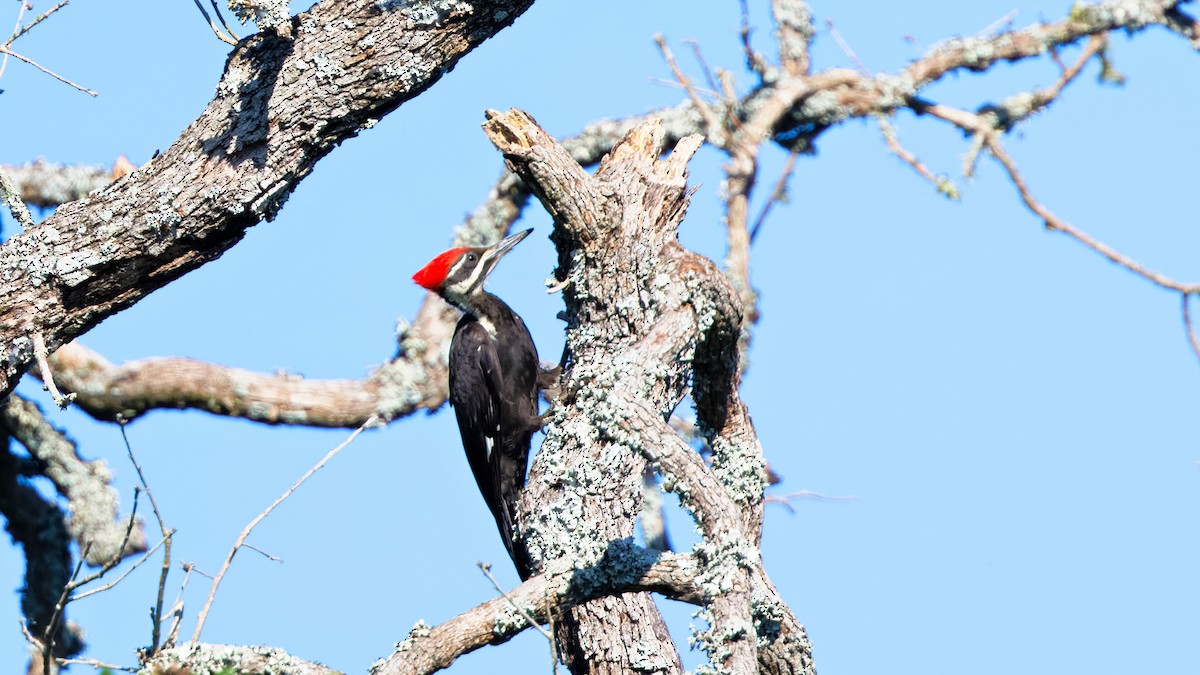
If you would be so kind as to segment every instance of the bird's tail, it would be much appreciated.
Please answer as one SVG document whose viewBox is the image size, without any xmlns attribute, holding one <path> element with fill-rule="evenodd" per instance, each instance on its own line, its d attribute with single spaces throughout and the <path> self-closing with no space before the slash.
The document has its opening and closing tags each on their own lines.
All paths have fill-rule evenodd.
<svg viewBox="0 0 1200 675">
<path fill-rule="evenodd" d="M 531 574 L 532 568 L 528 553 L 518 535 L 517 518 L 520 497 L 525 483 L 530 443 L 530 434 L 522 434 L 510 443 L 503 444 L 506 450 L 511 449 L 511 452 L 494 452 L 492 457 L 493 499 L 489 506 L 493 506 L 493 513 L 504 544 L 522 580 L 527 579 Z"/>
</svg>

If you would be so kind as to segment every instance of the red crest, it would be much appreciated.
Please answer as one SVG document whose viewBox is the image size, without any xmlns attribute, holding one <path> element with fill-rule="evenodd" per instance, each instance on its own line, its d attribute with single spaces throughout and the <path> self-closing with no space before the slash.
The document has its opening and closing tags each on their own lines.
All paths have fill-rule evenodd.
<svg viewBox="0 0 1200 675">
<path fill-rule="evenodd" d="M 436 292 L 445 280 L 450 269 L 463 253 L 470 249 L 467 247 L 461 247 L 448 250 L 438 255 L 412 276 L 414 282 L 428 290 Z"/>
</svg>

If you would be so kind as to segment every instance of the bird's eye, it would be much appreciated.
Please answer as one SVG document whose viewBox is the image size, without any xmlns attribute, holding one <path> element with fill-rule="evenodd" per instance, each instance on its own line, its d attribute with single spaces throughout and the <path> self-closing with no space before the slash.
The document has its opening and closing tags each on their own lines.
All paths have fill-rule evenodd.
<svg viewBox="0 0 1200 675">
<path fill-rule="evenodd" d="M 478 258 L 477 259 L 477 255 L 473 253 L 469 253 L 467 256 L 467 261 L 470 262 L 476 262 Z"/>
</svg>

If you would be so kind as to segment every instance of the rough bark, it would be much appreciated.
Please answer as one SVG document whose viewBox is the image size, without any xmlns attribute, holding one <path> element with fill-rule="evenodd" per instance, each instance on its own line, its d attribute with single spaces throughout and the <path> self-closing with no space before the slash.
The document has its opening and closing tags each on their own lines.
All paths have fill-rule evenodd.
<svg viewBox="0 0 1200 675">
<path fill-rule="evenodd" d="M 426 2 L 324 2 L 278 26 L 243 40 L 230 56 L 213 102 L 173 145 L 152 161 L 92 196 L 62 206 L 49 219 L 0 245 L 0 346 L 1 396 L 9 391 L 34 358 L 32 335 L 40 334 L 51 351 L 181 275 L 221 255 L 258 221 L 272 219 L 296 185 L 335 147 L 433 84 L 469 51 L 513 21 L 533 0 L 430 1 Z"/>
<path fill-rule="evenodd" d="M 904 106 L 922 113 L 928 104 L 917 97 L 924 87 L 960 69 L 984 70 L 999 60 L 1015 61 L 1044 55 L 1047 49 L 1118 29 L 1133 31 L 1156 25 L 1167 27 L 1200 48 L 1200 27 L 1174 3 L 1163 0 L 1114 1 L 1078 6 L 1067 19 L 1022 29 L 943 42 L 901 71 L 869 77 L 853 71 L 832 69 L 807 76 L 810 66 L 804 52 L 811 37 L 810 14 L 803 3 L 775 0 L 772 5 L 778 28 L 781 68 L 771 66 L 757 53 L 752 61 L 764 81 L 739 101 L 728 101 L 729 114 L 707 121 L 693 103 L 618 120 L 604 120 L 588 126 L 578 136 L 561 141 L 575 159 L 585 166 L 597 162 L 628 129 L 651 117 L 663 118 L 669 144 L 687 134 L 702 132 L 731 154 L 729 222 L 742 225 L 730 228 L 730 256 L 726 267 L 751 317 L 754 311 L 748 258 L 734 254 L 748 247 L 746 199 L 754 181 L 754 156 L 759 142 L 773 134 L 775 142 L 809 150 L 815 135 L 847 118 L 891 113 Z M 157 378 L 139 377 L 131 363 L 107 374 L 138 380 L 140 396 L 115 392 L 95 370 L 94 377 L 80 381 L 82 409 L 106 420 L 121 412 L 135 415 L 147 409 L 189 407 L 271 423 L 355 427 L 376 412 L 389 419 L 444 403 L 444 365 L 426 358 L 407 365 L 396 359 L 363 380 L 307 381 L 191 363 L 186 370 L 193 375 L 185 381 Z M 36 162 L 26 167 L 8 167 L 26 197 L 49 206 L 102 186 L 111 173 L 101 167 L 59 167 Z M 463 224 L 456 245 L 481 245 L 490 242 L 518 217 L 529 194 L 520 180 L 506 171 L 485 201 Z M 434 313 L 426 302 L 412 328 L 446 337 L 445 325 L 427 326 L 420 320 Z M 32 346 L 6 324 L 0 341 L 16 336 L 11 348 L 26 351 Z M 1007 101 L 996 104 L 1010 121 L 1022 118 Z M 270 130 L 279 136 L 294 134 L 297 123 Z M 222 386 L 237 381 L 250 387 Z M 422 338 L 413 344 L 432 345 Z"/>
<path fill-rule="evenodd" d="M 78 456 L 75 444 L 46 420 L 36 405 L 16 395 L 11 395 L 0 402 L 0 427 L 26 448 L 41 474 L 50 479 L 58 493 L 68 501 L 71 514 L 67 522 L 67 531 L 81 550 L 87 550 L 87 563 L 98 566 L 117 558 L 146 550 L 145 534 L 140 520 L 133 529 L 127 542 L 125 536 L 129 526 L 128 520 L 119 516 L 119 496 L 111 485 L 112 474 L 103 460 L 87 461 Z"/>
<path fill-rule="evenodd" d="M 691 583 L 696 571 L 694 560 L 691 556 L 648 551 L 631 545 L 623 544 L 611 548 L 608 555 L 591 567 L 570 570 L 563 574 L 539 575 L 528 580 L 512 591 L 484 603 L 438 626 L 417 625 L 391 656 L 372 667 L 372 675 L 424 675 L 450 666 L 458 657 L 487 645 L 503 643 L 530 627 L 530 621 L 539 624 L 552 622 L 552 616 L 588 600 L 628 590 L 656 591 L 684 601 L 697 602 L 701 599 Z"/>
<path fill-rule="evenodd" d="M 685 446 L 666 422 L 692 382 L 692 368 L 718 334 L 735 349 L 741 320 L 737 300 L 724 274 L 711 262 L 680 247 L 675 234 L 687 206 L 686 164 L 701 142 L 698 136 L 683 138 L 668 157 L 660 161 L 662 125 L 649 121 L 629 133 L 590 177 L 525 114 L 490 112 L 486 131 L 514 169 L 529 184 L 556 221 L 555 240 L 559 250 L 558 278 L 566 283 L 567 359 L 553 421 L 533 468 L 523 503 L 521 530 L 537 567 L 550 571 L 600 558 L 608 546 L 632 536 L 640 499 L 641 476 L 648 459 L 661 467 L 665 447 Z M 694 636 L 720 671 L 756 672 L 758 643 L 750 598 L 750 572 L 759 562 L 740 508 L 695 453 L 688 450 L 700 473 L 664 472 L 665 482 L 692 511 L 707 539 L 696 551 L 702 567 L 697 579 L 711 628 Z M 562 633 L 571 672 L 671 672 L 679 666 L 650 600 L 624 595 L 621 606 L 609 598 L 567 611 Z M 736 367 L 712 372 L 736 388 Z M 759 454 L 758 485 L 766 485 Z M 630 633 L 644 640 L 631 650 Z"/>
<path fill-rule="evenodd" d="M 668 415 L 682 395 L 687 380 L 678 376 L 655 377 L 661 363 L 685 359 L 685 352 L 666 340 L 658 341 L 669 353 L 641 354 L 629 347 L 646 339 L 652 323 L 638 299 L 650 268 L 623 269 L 652 262 L 632 254 L 633 245 L 643 239 L 646 250 L 658 251 L 674 233 L 686 204 L 683 173 L 686 160 L 700 144 L 695 136 L 661 175 L 656 175 L 659 138 L 644 130 L 632 132 L 604 159 L 594 179 L 527 116 L 515 111 L 504 114 L 489 112 L 485 131 L 509 161 L 510 167 L 527 182 L 557 222 L 553 237 L 560 248 L 559 279 L 572 275 L 564 293 L 567 303 L 568 357 L 554 419 L 534 465 L 523 500 L 521 528 L 536 568 L 554 573 L 556 564 L 586 564 L 601 559 L 612 542 L 631 539 L 640 506 L 640 489 L 645 459 L 607 437 L 605 391 L 623 385 L 654 393 L 657 408 Z M 681 672 L 680 660 L 650 596 L 629 594 L 586 604 L 566 612 L 559 633 L 561 649 L 573 673 Z M 588 257 L 597 266 L 586 269 L 569 261 L 575 255 Z"/>
<path fill-rule="evenodd" d="M 231 673 L 285 673 L 289 675 L 339 675 L 336 671 L 317 663 L 304 660 L 277 649 L 261 646 L 212 645 L 192 642 L 163 650 L 154 655 L 138 672 L 144 675 L 189 675 Z"/>
<path fill-rule="evenodd" d="M 72 575 L 71 537 L 67 531 L 65 515 L 57 505 L 41 496 L 35 488 L 27 482 L 20 460 L 9 451 L 7 429 L 0 425 L 0 496 L 0 514 L 4 517 L 7 531 L 15 543 L 23 547 L 27 563 L 24 582 L 19 591 L 22 612 L 30 634 L 43 638 L 54 622 L 56 604 Z M 85 646 L 81 632 L 77 628 L 60 617 L 53 635 L 55 656 L 72 657 L 81 652 Z M 42 660 L 40 651 L 31 650 L 31 664 L 36 663 L 40 669 Z"/>
<path fill-rule="evenodd" d="M 672 237 L 686 204 L 683 168 L 690 144 L 664 163 L 654 159 L 662 140 L 641 130 L 630 135 L 592 179 L 577 168 L 529 120 L 493 118 L 494 138 L 555 217 L 570 328 L 563 400 L 525 505 L 525 535 L 540 545 L 546 570 L 587 563 L 628 544 L 637 510 L 641 471 L 648 465 L 661 472 L 700 525 L 706 541 L 695 551 L 694 595 L 705 605 L 714 629 L 697 636 L 719 670 L 812 673 L 807 637 L 764 573 L 755 547 L 761 527 L 761 452 L 748 412 L 738 398 L 736 330 L 750 286 L 733 293 L 719 284 L 715 266 L 680 249 Z M 103 193 L 71 206 L 0 248 L 0 361 L 9 387 L 31 359 L 32 335 L 44 336 L 51 349 L 234 244 L 249 225 L 274 214 L 293 187 L 329 149 L 434 82 L 460 56 L 525 9 L 525 3 L 378 3 L 324 3 L 276 30 L 244 41 L 231 57 L 216 101 L 166 154 Z M 1113 30 L 1165 26 L 1200 48 L 1200 25 L 1167 0 L 1116 0 L 1073 7 L 1065 20 L 1026 29 L 945 41 L 898 73 L 869 76 L 835 69 L 808 76 L 809 14 L 792 12 L 780 21 L 781 70 L 762 64 L 760 86 L 742 101 L 729 100 L 724 131 L 755 145 L 768 136 L 795 149 L 808 149 L 817 134 L 849 118 L 911 109 L 919 113 L 937 109 L 917 97 L 925 87 L 949 73 L 1044 55 L 1052 47 Z M 370 391 L 372 379 L 343 383 L 265 383 L 252 400 L 224 401 L 210 377 L 200 377 L 176 400 L 273 423 L 310 423 L 321 418 L 352 426 L 383 400 L 435 407 L 442 403 L 431 382 L 443 376 L 433 360 L 415 363 L 406 387 L 426 372 L 428 381 L 389 392 Z M 571 612 L 564 630 L 577 672 L 678 671 L 662 625 L 646 596 L 633 594 L 586 604 Z M 690 379 L 702 431 L 713 449 L 713 467 L 706 466 L 662 424 Z M 477 212 L 485 221 L 512 221 L 526 198 L 521 182 L 506 174 L 501 183 L 514 196 L 495 213 Z M 103 416 L 137 409 L 109 387 L 92 383 Z M 312 399 L 344 396 L 353 385 L 369 390 L 346 405 L 324 409 Z M 617 616 L 645 618 L 625 634 L 602 625 Z M 679 109 L 686 129 L 704 129 L 695 110 Z M 752 156 L 740 175 L 747 193 L 755 181 Z M 1004 100 L 998 107 L 1008 120 L 1024 118 Z M 803 8 L 804 3 L 775 0 L 775 8 Z M 169 397 L 148 392 L 155 405 L 170 405 Z M 220 376 L 249 379 L 255 374 L 226 372 Z"/>
<path fill-rule="evenodd" d="M 361 380 L 311 380 L 285 373 L 260 373 L 184 358 L 159 358 L 134 361 L 116 366 L 77 341 L 63 346 L 49 358 L 55 382 L 63 391 L 75 394 L 74 403 L 95 418 L 109 421 L 133 419 L 150 410 L 164 408 L 189 408 L 266 423 L 329 427 L 358 427 L 373 415 L 389 420 L 421 410 L 436 410 L 446 401 L 446 364 L 444 346 L 449 340 L 459 313 L 431 295 L 422 306 L 415 321 L 399 335 L 399 354 Z"/>
</svg>

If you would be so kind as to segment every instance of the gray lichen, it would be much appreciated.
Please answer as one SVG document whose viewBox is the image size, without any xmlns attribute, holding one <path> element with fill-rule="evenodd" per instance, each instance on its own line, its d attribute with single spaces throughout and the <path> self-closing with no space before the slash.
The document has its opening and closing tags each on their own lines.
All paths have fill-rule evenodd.
<svg viewBox="0 0 1200 675">
<path fill-rule="evenodd" d="M 148 666 L 138 671 L 139 675 L 152 675 L 165 672 L 187 672 L 193 675 L 218 675 L 231 672 L 280 673 L 320 673 L 333 674 L 332 670 L 293 656 L 279 649 L 263 646 L 246 646 L 216 645 L 190 642 L 159 652 Z"/>
<path fill-rule="evenodd" d="M 288 4 L 287 0 L 228 0 L 228 7 L 244 25 L 251 20 L 257 25 L 260 30 L 267 30 L 285 22 L 289 19 Z"/>
</svg>

